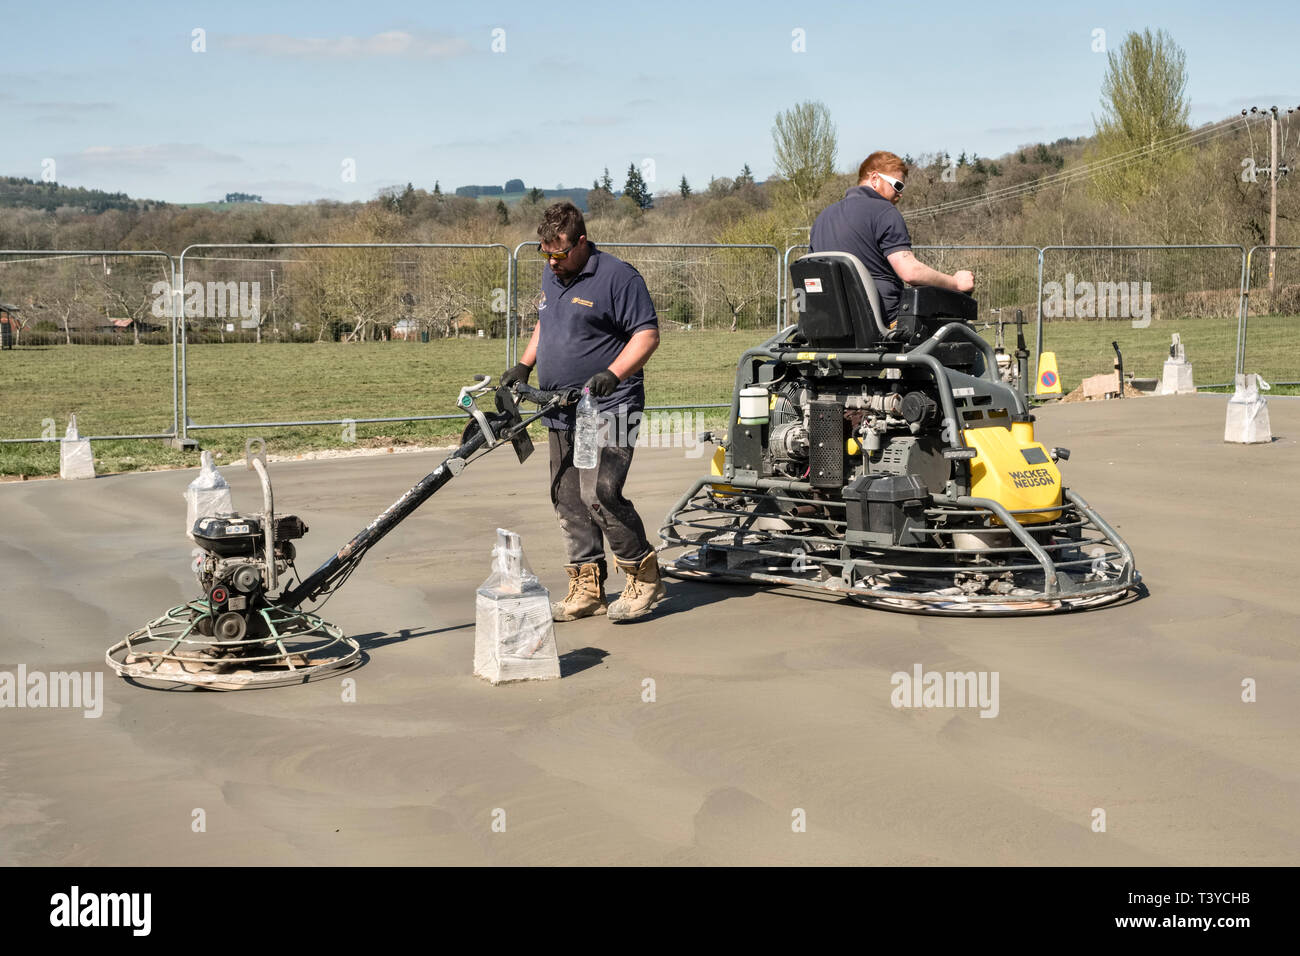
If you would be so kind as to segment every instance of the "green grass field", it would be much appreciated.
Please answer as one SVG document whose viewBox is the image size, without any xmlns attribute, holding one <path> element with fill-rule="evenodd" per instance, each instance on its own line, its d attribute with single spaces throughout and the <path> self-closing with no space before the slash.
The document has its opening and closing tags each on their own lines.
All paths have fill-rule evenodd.
<svg viewBox="0 0 1300 956">
<path fill-rule="evenodd" d="M 498 376 L 507 365 L 504 340 L 459 338 L 416 343 L 211 344 L 188 348 L 188 414 L 197 424 L 454 414 L 459 388 L 480 372 Z M 169 346 L 120 346 L 24 347 L 0 353 L 1 437 L 38 437 L 44 432 L 61 436 L 73 411 L 82 435 L 164 433 L 172 426 L 172 356 Z M 1128 321 L 1047 323 L 1044 346 L 1056 351 L 1064 388 L 1068 392 L 1086 376 L 1111 370 L 1113 339 L 1121 343 L 1126 370 L 1140 377 L 1159 377 L 1173 331 L 1180 333 L 1200 385 L 1232 381 L 1236 332 L 1235 319 L 1155 320 L 1147 329 L 1133 329 Z M 698 406 L 728 401 L 740 352 L 768 337 L 762 330 L 667 332 L 648 370 L 648 404 Z M 263 436 L 272 452 L 286 455 L 326 448 L 346 448 L 341 425 L 193 431 L 203 447 L 221 451 L 225 461 L 241 455 L 246 437 Z M 1300 354 L 1291 335 L 1294 317 L 1252 318 L 1247 367 L 1271 381 L 1300 380 Z M 171 450 L 158 440 L 98 441 L 94 443 L 99 473 L 197 465 L 197 453 Z M 460 433 L 464 418 L 443 421 L 357 424 L 357 445 L 444 443 Z M 0 445 L 0 475 L 45 475 L 58 473 L 57 443 Z"/>
<path fill-rule="evenodd" d="M 447 414 L 452 420 L 356 424 L 357 445 L 448 443 L 466 423 L 454 404 L 460 388 L 482 372 L 497 378 L 507 366 L 504 340 L 460 338 L 414 343 L 213 344 L 188 347 L 188 417 L 197 424 L 374 418 Z M 172 424 L 172 356 L 166 346 L 53 346 L 0 352 L 0 390 L 9 413 L 0 419 L 0 437 L 39 437 L 44 431 L 62 437 L 70 414 L 76 412 L 81 435 L 153 434 L 169 432 Z M 767 337 L 759 331 L 667 334 L 650 367 L 648 399 L 658 405 L 700 405 L 729 401 L 738 354 Z M 198 430 L 191 432 L 203 447 L 221 451 L 225 460 L 240 455 L 247 437 L 263 436 L 272 452 L 283 454 L 346 446 L 341 425 Z M 109 440 L 94 444 L 99 473 L 197 464 L 198 454 L 169 449 L 159 440 Z M 44 475 L 58 473 L 58 445 L 42 443 L 0 445 L 0 475 Z"/>
<path fill-rule="evenodd" d="M 1234 377 L 1237 331 L 1237 319 L 1203 319 L 1153 320 L 1148 328 L 1133 329 L 1129 320 L 1046 322 L 1044 329 L 1044 349 L 1056 351 L 1064 391 L 1068 393 L 1088 376 L 1111 371 L 1115 359 L 1111 341 L 1118 342 L 1123 355 L 1125 372 L 1139 378 L 1160 378 L 1174 332 L 1179 334 L 1199 388 L 1226 383 L 1230 392 Z M 1300 320 L 1292 316 L 1267 316 L 1250 318 L 1245 371 L 1259 373 L 1269 383 L 1300 382 Z M 1297 394 L 1297 387 L 1278 385 L 1273 394 Z"/>
</svg>

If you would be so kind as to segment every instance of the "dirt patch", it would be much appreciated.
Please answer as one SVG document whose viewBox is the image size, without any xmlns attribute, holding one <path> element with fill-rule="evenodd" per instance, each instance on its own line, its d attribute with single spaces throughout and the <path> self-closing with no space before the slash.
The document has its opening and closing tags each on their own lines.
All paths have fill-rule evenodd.
<svg viewBox="0 0 1300 956">
<path fill-rule="evenodd" d="M 1090 399 L 1086 397 L 1082 385 L 1063 397 L 1060 401 L 1064 403 L 1074 403 L 1090 401 L 1101 401 L 1105 399 Z M 1125 384 L 1124 398 L 1138 398 L 1145 397 L 1154 393 L 1142 392 L 1131 385 Z"/>
</svg>

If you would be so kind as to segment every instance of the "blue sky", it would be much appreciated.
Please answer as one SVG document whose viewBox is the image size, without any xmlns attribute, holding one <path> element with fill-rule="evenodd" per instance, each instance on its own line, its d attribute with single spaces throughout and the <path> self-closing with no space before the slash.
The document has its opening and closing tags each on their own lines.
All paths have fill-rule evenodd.
<svg viewBox="0 0 1300 956">
<path fill-rule="evenodd" d="M 806 98 L 826 102 L 839 130 L 839 168 L 848 169 L 874 148 L 914 154 L 942 149 L 998 155 L 1023 143 L 1090 132 L 1106 58 L 1091 49 L 1097 28 L 1115 48 L 1128 30 L 1163 27 L 1186 50 L 1193 123 L 1221 118 L 1245 105 L 1300 105 L 1294 49 L 1300 17 L 1293 4 L 1138 3 L 1048 4 L 683 3 L 640 4 L 335 2 L 103 3 L 9 3 L 0 14 L 5 59 L 0 68 L 0 174 L 40 178 L 43 160 L 54 159 L 58 181 L 177 202 L 208 201 L 239 190 L 283 202 L 368 199 L 384 186 L 410 181 L 424 188 L 524 179 L 529 186 L 587 186 L 607 165 L 620 188 L 629 162 L 653 161 L 654 190 L 674 188 L 683 174 L 697 187 L 749 163 L 760 180 L 773 172 L 770 126 L 776 113 Z M 193 52 L 193 30 L 205 30 L 206 53 Z M 505 52 L 492 52 L 494 30 L 504 30 Z M 355 161 L 355 182 L 342 178 L 347 159 Z M 804 30 L 805 52 L 795 52 L 795 30 Z"/>
</svg>

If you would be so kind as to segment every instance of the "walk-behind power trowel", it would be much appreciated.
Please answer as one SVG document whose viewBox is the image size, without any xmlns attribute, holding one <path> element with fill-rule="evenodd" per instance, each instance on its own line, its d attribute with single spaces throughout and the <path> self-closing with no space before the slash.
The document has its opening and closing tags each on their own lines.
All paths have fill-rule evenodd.
<svg viewBox="0 0 1300 956">
<path fill-rule="evenodd" d="M 674 506 L 662 529 L 661 567 L 671 576 L 801 586 L 831 591 L 872 606 L 912 612 L 1017 614 L 1091 608 L 1134 594 L 1141 586 L 1130 547 L 1078 494 L 1064 486 L 1059 465 L 1069 451 L 1039 444 L 1025 395 L 1001 380 L 994 351 L 972 328 L 978 305 L 971 296 L 931 287 L 908 288 L 893 323 L 886 324 L 875 283 L 856 257 L 842 252 L 803 255 L 789 269 L 799 322 L 740 357 L 727 435 L 715 454 L 712 474 L 699 478 Z"/>
<path fill-rule="evenodd" d="M 258 472 L 263 492 L 263 511 L 253 514 L 225 514 L 199 518 L 191 532 L 202 553 L 194 567 L 204 594 L 191 602 L 173 608 L 109 648 L 105 660 L 120 676 L 148 684 L 199 685 L 214 689 L 233 689 L 303 682 L 348 668 L 361 661 L 360 645 L 303 605 L 314 601 L 316 610 L 347 579 L 370 548 L 465 468 L 469 462 L 506 443 L 512 444 L 521 463 L 534 451 L 526 429 L 549 408 L 574 404 L 579 390 L 541 391 L 522 383 L 494 389 L 496 412 L 481 411 L 474 398 L 490 389 L 490 376 L 476 375 L 476 384 L 461 389 L 457 407 L 470 416 L 458 448 L 306 578 L 297 579 L 294 542 L 309 530 L 297 516 L 276 514 L 265 457 L 247 449 L 248 467 Z M 525 417 L 518 408 L 517 397 L 538 405 L 537 410 Z"/>
</svg>

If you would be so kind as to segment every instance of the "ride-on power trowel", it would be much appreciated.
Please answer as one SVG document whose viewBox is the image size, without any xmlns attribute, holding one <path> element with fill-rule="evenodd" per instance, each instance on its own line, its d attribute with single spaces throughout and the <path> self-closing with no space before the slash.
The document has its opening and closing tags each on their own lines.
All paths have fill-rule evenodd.
<svg viewBox="0 0 1300 956">
<path fill-rule="evenodd" d="M 661 568 L 676 577 L 771 583 L 825 589 L 878 608 L 931 613 L 1037 613 L 1096 607 L 1130 595 L 1141 585 L 1128 544 L 1075 492 L 1064 485 L 1058 464 L 1069 451 L 1039 444 L 1025 395 L 1001 380 L 994 351 L 972 328 L 978 305 L 969 295 L 931 287 L 906 288 L 894 323 L 886 324 L 874 281 L 856 256 L 830 251 L 802 256 L 789 269 L 799 321 L 740 357 L 727 435 L 715 454 L 712 474 L 699 478 L 672 508 L 662 529 Z"/>
<path fill-rule="evenodd" d="M 358 643 L 302 605 L 315 601 L 317 609 L 347 579 L 370 548 L 478 457 L 506 443 L 512 444 L 521 464 L 534 450 L 526 429 L 548 409 L 576 403 L 579 390 L 542 391 L 522 383 L 495 389 L 495 412 L 481 411 L 474 398 L 490 388 L 490 376 L 476 375 L 476 384 L 461 389 L 457 404 L 470 418 L 456 450 L 307 577 L 289 584 L 289 571 L 297 578 L 294 542 L 309 530 L 297 516 L 276 514 L 265 458 L 247 449 L 248 467 L 258 472 L 263 492 L 263 511 L 255 514 L 226 514 L 201 517 L 191 531 L 202 552 L 194 567 L 204 595 L 172 609 L 107 649 L 106 661 L 120 676 L 149 684 L 192 684 L 220 690 L 303 682 L 354 666 L 362 657 Z M 520 413 L 516 397 L 537 404 L 537 410 L 525 417 Z"/>
</svg>

